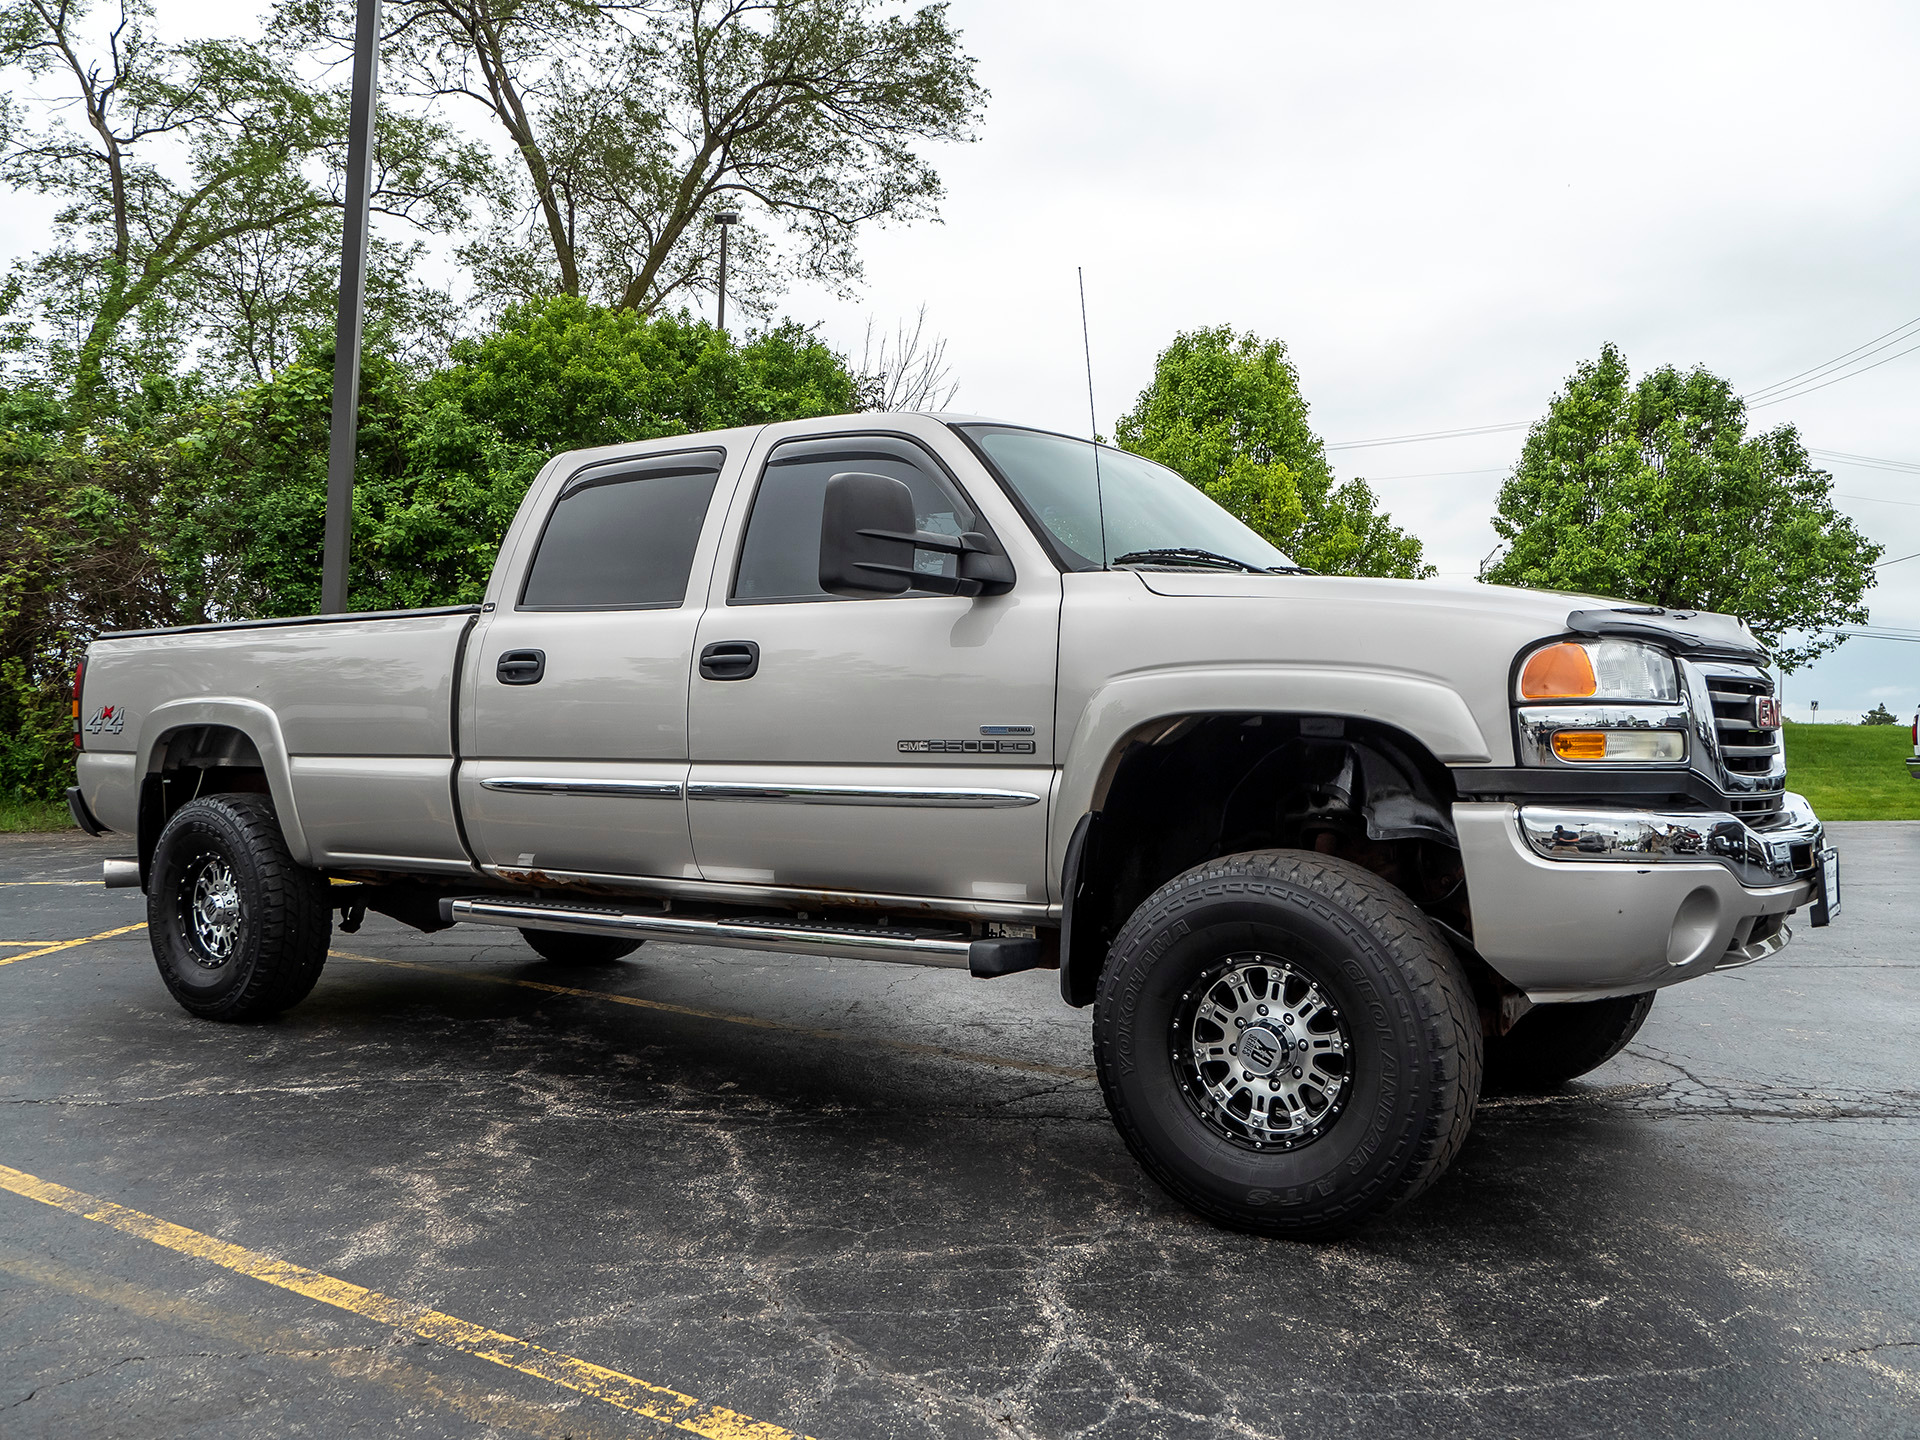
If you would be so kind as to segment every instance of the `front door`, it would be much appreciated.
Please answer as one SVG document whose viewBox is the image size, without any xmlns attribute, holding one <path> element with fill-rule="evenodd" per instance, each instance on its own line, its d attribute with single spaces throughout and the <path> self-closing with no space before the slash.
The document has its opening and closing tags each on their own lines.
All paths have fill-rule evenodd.
<svg viewBox="0 0 1920 1440">
<path fill-rule="evenodd" d="M 964 598 L 913 591 L 895 598 L 850 599 L 828 596 L 817 583 L 824 487 L 833 475 L 853 470 L 903 480 L 914 493 L 919 529 L 951 534 L 990 528 L 952 472 L 919 443 L 894 435 L 848 434 L 784 441 L 768 452 L 721 547 L 736 563 L 721 568 L 699 627 L 690 705 L 692 762 L 688 807 L 696 859 L 706 880 L 801 889 L 955 898 L 998 905 L 1047 903 L 1045 850 L 1054 747 L 1053 710 L 1060 583 L 1056 569 L 1028 565 L 1004 596 Z M 953 558 L 920 551 L 915 563 L 951 575 Z"/>
<path fill-rule="evenodd" d="M 512 873 L 582 872 L 686 878 L 697 876 L 686 822 L 687 700 L 690 660 L 715 537 L 701 543 L 725 456 L 716 448 L 589 466 L 561 483 L 517 595 L 498 597 L 495 615 L 474 637 L 472 730 L 460 771 L 461 803 L 474 853 L 490 868 Z"/>
</svg>

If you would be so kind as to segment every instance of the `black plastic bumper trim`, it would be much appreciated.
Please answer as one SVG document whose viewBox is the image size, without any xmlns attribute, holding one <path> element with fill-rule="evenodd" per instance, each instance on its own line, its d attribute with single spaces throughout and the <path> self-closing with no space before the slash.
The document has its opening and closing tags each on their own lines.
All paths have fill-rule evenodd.
<svg viewBox="0 0 1920 1440">
<path fill-rule="evenodd" d="M 65 795 L 70 813 L 77 827 L 89 835 L 97 837 L 110 832 L 90 811 L 80 788 L 76 786 L 66 788 Z"/>
</svg>

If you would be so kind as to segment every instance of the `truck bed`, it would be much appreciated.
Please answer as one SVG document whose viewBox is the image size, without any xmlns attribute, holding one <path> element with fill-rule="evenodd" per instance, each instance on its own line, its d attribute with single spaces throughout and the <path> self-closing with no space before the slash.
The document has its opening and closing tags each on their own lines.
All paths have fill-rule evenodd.
<svg viewBox="0 0 1920 1440">
<path fill-rule="evenodd" d="M 80 700 L 83 748 L 79 761 L 80 790 L 95 815 L 115 832 L 136 833 L 141 782 L 169 746 L 191 745 L 197 727 L 233 726 L 250 740 L 266 775 L 295 859 L 318 866 L 378 865 L 395 858 L 463 871 L 470 867 L 458 834 L 451 788 L 457 669 L 466 635 L 481 607 L 456 607 L 240 622 L 105 634 L 91 647 Z"/>
</svg>

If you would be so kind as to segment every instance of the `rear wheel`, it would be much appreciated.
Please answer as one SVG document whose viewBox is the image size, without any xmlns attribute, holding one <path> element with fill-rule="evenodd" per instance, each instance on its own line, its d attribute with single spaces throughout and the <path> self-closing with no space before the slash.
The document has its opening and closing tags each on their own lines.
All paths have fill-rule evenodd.
<svg viewBox="0 0 1920 1440">
<path fill-rule="evenodd" d="M 1139 907 L 1115 942 L 1102 977 L 1094 1025 L 1097 1068 L 1111 1114 L 1137 1160 L 1174 1196 L 1210 1219 L 1255 1232 L 1305 1238 L 1337 1233 L 1413 1199 L 1447 1169 L 1467 1133 L 1478 1093 L 1482 1058 L 1480 1026 L 1471 988 L 1454 954 L 1403 892 L 1349 862 L 1299 851 L 1263 851 L 1224 857 L 1171 880 Z"/>
<path fill-rule="evenodd" d="M 643 942 L 639 940 L 522 928 L 519 933 L 530 947 L 547 960 L 570 964 L 596 964 L 616 961 L 634 952 Z"/>
<path fill-rule="evenodd" d="M 1655 1001 L 1656 991 L 1587 1002 L 1541 1004 L 1530 1009 L 1507 1034 L 1486 1040 L 1486 1081 L 1488 1088 L 1511 1093 L 1538 1093 L 1555 1089 L 1572 1079 L 1592 1071 L 1619 1053 L 1639 1031 Z"/>
<path fill-rule="evenodd" d="M 150 941 L 161 977 L 179 1005 L 198 1017 L 238 1021 L 263 1018 L 295 1005 L 313 989 L 324 964 L 332 920 L 324 876 L 293 863 L 268 798 L 257 794 L 222 794 L 189 801 L 169 820 L 156 845 L 147 890 Z"/>
</svg>

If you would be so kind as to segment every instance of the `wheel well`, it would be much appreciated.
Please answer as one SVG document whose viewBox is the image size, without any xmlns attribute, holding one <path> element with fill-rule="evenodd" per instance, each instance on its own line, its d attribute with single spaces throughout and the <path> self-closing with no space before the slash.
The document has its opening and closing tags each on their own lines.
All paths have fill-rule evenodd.
<svg viewBox="0 0 1920 1440">
<path fill-rule="evenodd" d="M 256 746 L 244 732 L 228 725 L 187 726 L 166 735 L 154 749 L 147 774 L 142 779 L 139 800 L 138 845 L 143 886 L 158 837 L 173 814 L 190 801 L 203 795 L 240 792 L 271 795 L 265 768 Z"/>
<path fill-rule="evenodd" d="M 1136 907 L 1161 884 L 1208 859 L 1249 850 L 1283 848 L 1330 853 L 1360 865 L 1400 888 L 1423 910 L 1463 936 L 1470 934 L 1464 874 L 1450 812 L 1455 793 L 1450 773 L 1415 736 L 1378 721 L 1310 714 L 1200 714 L 1159 720 L 1126 738 L 1107 763 L 1085 834 L 1074 848 L 1079 864 L 1067 877 L 1069 920 L 1062 962 L 1062 994 L 1071 1005 L 1090 1004 L 1107 950 Z"/>
</svg>

